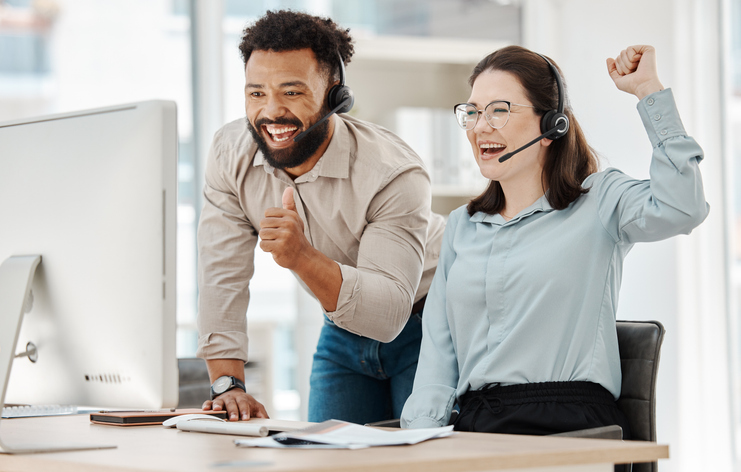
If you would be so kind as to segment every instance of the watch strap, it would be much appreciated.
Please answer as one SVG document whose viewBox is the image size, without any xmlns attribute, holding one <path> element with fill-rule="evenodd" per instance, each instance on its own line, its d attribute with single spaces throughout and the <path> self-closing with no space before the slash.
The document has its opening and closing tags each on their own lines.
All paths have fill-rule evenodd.
<svg viewBox="0 0 741 472">
<path fill-rule="evenodd" d="M 218 393 L 218 394 L 214 392 L 213 385 L 211 387 L 210 392 L 211 396 L 211 400 L 214 400 L 218 396 L 231 390 L 235 388 L 239 388 L 246 392 L 246 387 L 244 382 L 237 378 L 233 376 L 227 376 L 231 379 L 231 384 L 229 388 L 228 388 L 222 392 Z"/>
<path fill-rule="evenodd" d="M 244 382 L 239 379 L 235 377 L 232 377 L 233 384 L 231 388 L 229 389 L 235 388 L 239 388 L 245 392 L 246 392 L 246 387 Z"/>
</svg>

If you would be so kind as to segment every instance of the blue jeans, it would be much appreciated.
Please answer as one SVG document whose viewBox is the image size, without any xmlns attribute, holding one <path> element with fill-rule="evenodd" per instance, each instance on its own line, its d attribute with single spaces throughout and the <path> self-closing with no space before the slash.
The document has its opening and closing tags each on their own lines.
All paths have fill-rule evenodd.
<svg viewBox="0 0 741 472">
<path fill-rule="evenodd" d="M 338 327 L 326 317 L 320 336 L 312 367 L 308 411 L 308 421 L 315 422 L 336 419 L 361 424 L 400 417 L 404 404 L 411 393 L 419 355 L 422 334 L 420 313 L 413 314 L 400 334 L 391 343 L 384 343 L 356 335 Z"/>
</svg>

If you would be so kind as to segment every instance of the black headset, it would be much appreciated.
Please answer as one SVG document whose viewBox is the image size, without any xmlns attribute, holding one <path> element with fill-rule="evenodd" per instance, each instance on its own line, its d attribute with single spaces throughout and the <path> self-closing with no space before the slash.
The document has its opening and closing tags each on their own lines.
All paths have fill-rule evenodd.
<svg viewBox="0 0 741 472">
<path fill-rule="evenodd" d="M 565 136 L 569 128 L 569 119 L 564 113 L 564 91 L 561 76 L 556 68 L 544 55 L 537 54 L 545 60 L 551 70 L 556 82 L 558 91 L 558 106 L 556 110 L 551 110 L 545 113 L 541 120 L 541 133 L 545 134 L 554 129 L 552 134 L 548 138 L 554 140 Z"/>
<path fill-rule="evenodd" d="M 352 109 L 354 102 L 354 95 L 351 89 L 345 85 L 345 71 L 344 62 L 341 55 L 338 50 L 340 70 L 340 83 L 333 86 L 328 93 L 328 104 L 330 111 L 338 107 L 344 102 L 346 102 L 342 107 L 337 109 L 335 113 L 347 113 Z"/>
<path fill-rule="evenodd" d="M 569 119 L 564 113 L 564 91 L 561 77 L 554 65 L 543 55 L 537 54 L 546 61 L 552 72 L 556 81 L 558 92 L 558 105 L 556 110 L 550 110 L 543 115 L 540 126 L 541 135 L 524 145 L 498 158 L 499 162 L 504 162 L 516 154 L 531 146 L 543 138 L 547 138 L 554 140 L 565 136 L 569 128 Z"/>
</svg>

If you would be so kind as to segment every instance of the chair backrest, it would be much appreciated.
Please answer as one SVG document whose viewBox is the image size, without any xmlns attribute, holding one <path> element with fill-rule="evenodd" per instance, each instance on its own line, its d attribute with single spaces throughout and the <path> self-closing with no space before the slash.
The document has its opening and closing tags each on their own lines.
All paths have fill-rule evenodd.
<svg viewBox="0 0 741 472">
<path fill-rule="evenodd" d="M 627 417 L 631 430 L 632 439 L 656 442 L 656 382 L 660 357 L 660 351 L 665 331 L 663 325 L 657 321 L 616 321 L 622 373 L 621 395 L 617 402 L 619 408 Z M 655 463 L 634 464 L 632 472 L 656 472 L 658 467 Z"/>
<path fill-rule="evenodd" d="M 201 408 L 204 402 L 210 398 L 210 390 L 211 384 L 206 362 L 199 358 L 178 358 L 179 376 L 179 397 L 178 408 Z M 261 390 L 260 386 L 265 385 L 264 376 L 265 366 L 259 362 L 249 361 L 245 366 L 245 383 L 248 393 L 255 396 L 269 390 Z M 261 400 L 267 409 L 266 400 Z"/>
<path fill-rule="evenodd" d="M 208 371 L 206 363 L 203 359 L 197 358 L 178 358 L 179 376 L 179 399 L 178 408 L 200 408 L 204 402 L 210 398 L 210 383 Z"/>
</svg>

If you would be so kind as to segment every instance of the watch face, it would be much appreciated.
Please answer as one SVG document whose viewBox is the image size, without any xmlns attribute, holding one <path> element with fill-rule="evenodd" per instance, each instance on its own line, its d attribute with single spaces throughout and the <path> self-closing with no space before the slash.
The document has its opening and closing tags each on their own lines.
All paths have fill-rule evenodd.
<svg viewBox="0 0 741 472">
<path fill-rule="evenodd" d="M 227 376 L 220 377 L 214 382 L 213 387 L 214 392 L 218 394 L 225 392 L 232 384 L 231 377 Z"/>
</svg>

